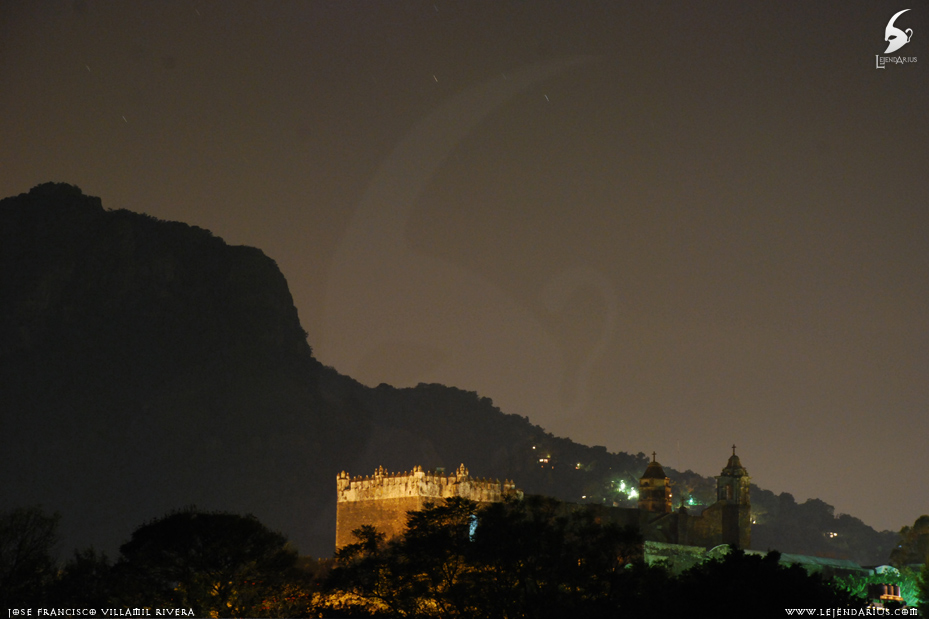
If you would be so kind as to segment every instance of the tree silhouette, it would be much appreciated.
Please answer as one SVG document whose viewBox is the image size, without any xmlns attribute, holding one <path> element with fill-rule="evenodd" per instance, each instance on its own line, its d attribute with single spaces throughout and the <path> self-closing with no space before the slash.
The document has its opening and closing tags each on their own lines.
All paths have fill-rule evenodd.
<svg viewBox="0 0 929 619">
<path fill-rule="evenodd" d="M 89 608 L 100 608 L 110 605 L 115 593 L 112 565 L 105 554 L 97 553 L 92 547 L 76 552 L 59 572 L 58 577 L 51 590 L 51 600 L 55 605 Z"/>
<path fill-rule="evenodd" d="M 861 608 L 862 601 L 825 581 L 817 575 L 811 575 L 798 565 L 787 566 L 780 564 L 780 553 L 770 552 L 763 556 L 735 549 L 723 557 L 700 564 L 684 572 L 676 581 L 673 594 L 678 608 L 708 608 L 716 617 L 783 617 L 785 608 L 797 607 L 836 608 Z"/>
<path fill-rule="evenodd" d="M 51 554 L 58 538 L 57 530 L 60 514 L 46 515 L 40 507 L 15 508 L 0 515 L 0 607 L 31 607 L 43 601 L 48 587 L 55 576 L 55 563 Z"/>
<path fill-rule="evenodd" d="M 270 597 L 282 586 L 295 567 L 296 553 L 287 545 L 285 536 L 268 529 L 252 516 L 242 516 L 224 513 L 208 513 L 189 510 L 170 515 L 138 528 L 120 549 L 121 557 L 114 570 L 121 583 L 123 603 L 147 607 L 159 603 L 193 609 L 196 615 L 209 614 L 217 617 L 260 615 L 264 600 Z"/>
<path fill-rule="evenodd" d="M 332 571 L 328 584 L 330 608 L 373 613 L 382 612 L 404 617 L 550 617 L 580 614 L 591 616 L 614 615 L 618 603 L 635 587 L 625 586 L 635 576 L 625 568 L 638 563 L 643 574 L 641 537 L 633 531 L 598 522 L 591 510 L 540 497 L 483 506 L 469 500 L 454 497 L 409 514 L 407 531 L 402 536 L 385 544 L 382 535 L 368 525 L 354 532 L 359 542 L 344 547 L 337 555 L 338 567 Z"/>
<path fill-rule="evenodd" d="M 904 526 L 900 531 L 898 544 L 891 553 L 890 558 L 891 565 L 898 567 L 915 564 L 922 564 L 929 561 L 929 515 L 921 515 L 914 523 L 912 527 Z"/>
<path fill-rule="evenodd" d="M 737 550 L 694 567 L 675 578 L 662 568 L 644 563 L 642 538 L 636 531 L 605 522 L 607 513 L 593 506 L 570 505 L 540 496 L 483 505 L 457 498 L 409 514 L 407 532 L 388 542 L 370 525 L 356 531 L 357 542 L 343 548 L 337 555 L 338 566 L 331 572 L 322 606 L 328 613 L 362 616 L 428 617 L 490 619 L 641 616 L 687 616 L 707 614 L 717 617 L 782 617 L 786 607 L 862 608 L 863 601 L 797 566 L 782 566 L 779 553 L 757 554 Z"/>
<path fill-rule="evenodd" d="M 922 615 L 929 615 L 929 560 L 928 558 L 922 569 L 917 583 L 917 587 L 919 599 L 918 609 Z"/>
</svg>

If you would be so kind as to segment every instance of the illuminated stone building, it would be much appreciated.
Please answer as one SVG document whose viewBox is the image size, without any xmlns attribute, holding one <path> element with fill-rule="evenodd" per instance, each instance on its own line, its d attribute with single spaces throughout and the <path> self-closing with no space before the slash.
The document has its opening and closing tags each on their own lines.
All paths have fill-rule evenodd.
<svg viewBox="0 0 929 619">
<path fill-rule="evenodd" d="M 508 495 L 522 496 L 512 481 L 506 481 L 472 478 L 467 469 L 463 463 L 454 473 L 448 475 L 433 471 L 424 471 L 421 465 L 406 473 L 389 473 L 379 466 L 373 476 L 351 477 L 344 471 L 337 476 L 337 503 L 336 550 L 355 541 L 352 531 L 364 525 L 373 525 L 389 539 L 402 533 L 406 529 L 407 512 L 421 510 L 426 503 L 452 497 L 463 497 L 481 504 L 503 501 Z"/>
<path fill-rule="evenodd" d="M 670 481 L 653 455 L 653 460 L 648 466 L 640 481 L 638 508 L 603 508 L 601 519 L 638 528 L 646 541 L 710 548 L 724 544 L 749 549 L 751 542 L 751 510 L 749 490 L 750 478 L 745 468 L 741 464 L 733 445 L 733 454 L 717 479 L 717 501 L 705 509 L 700 515 L 692 514 L 683 504 L 674 511 L 672 504 Z"/>
<path fill-rule="evenodd" d="M 592 509 L 600 521 L 635 527 L 647 542 L 671 545 L 711 548 L 725 544 L 748 549 L 751 543 L 751 509 L 749 493 L 750 480 L 733 447 L 733 454 L 717 479 L 717 501 L 698 515 L 692 514 L 683 506 L 673 510 L 670 481 L 654 454 L 640 481 L 638 508 L 629 508 L 564 504 L 565 510 Z M 389 539 L 402 533 L 406 526 L 407 512 L 422 509 L 426 502 L 457 496 L 483 503 L 499 502 L 508 496 L 522 496 L 513 482 L 471 478 L 466 468 L 462 464 L 453 475 L 424 471 L 422 467 L 415 467 L 410 473 L 388 474 L 381 466 L 372 477 L 351 477 L 344 471 L 337 476 L 337 505 L 336 550 L 353 542 L 352 531 L 366 524 L 374 526 Z"/>
</svg>

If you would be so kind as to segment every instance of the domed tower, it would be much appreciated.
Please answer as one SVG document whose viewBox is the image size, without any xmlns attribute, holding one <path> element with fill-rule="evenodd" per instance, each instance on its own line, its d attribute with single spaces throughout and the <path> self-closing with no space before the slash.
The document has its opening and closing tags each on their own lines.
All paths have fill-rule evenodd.
<svg viewBox="0 0 929 619">
<path fill-rule="evenodd" d="M 653 451 L 653 460 L 647 467 L 640 480 L 638 504 L 639 509 L 646 511 L 660 513 L 672 513 L 670 480 L 665 474 L 662 467 L 656 460 L 656 455 Z"/>
<path fill-rule="evenodd" d="M 736 446 L 732 445 L 733 452 L 720 476 L 717 476 L 717 499 L 722 508 L 722 543 L 746 549 L 750 548 L 751 530 L 750 478 L 735 452 Z"/>
</svg>

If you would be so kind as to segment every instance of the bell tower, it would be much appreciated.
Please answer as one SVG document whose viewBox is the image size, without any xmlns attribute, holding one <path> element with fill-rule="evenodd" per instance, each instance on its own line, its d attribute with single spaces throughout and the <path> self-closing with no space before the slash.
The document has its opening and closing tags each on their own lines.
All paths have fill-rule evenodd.
<svg viewBox="0 0 929 619">
<path fill-rule="evenodd" d="M 717 502 L 722 508 L 722 543 L 745 549 L 750 548 L 751 528 L 750 478 L 735 452 L 737 446 L 733 445 L 731 455 L 726 466 L 717 478 Z"/>
<path fill-rule="evenodd" d="M 653 460 L 648 465 L 640 480 L 638 506 L 640 510 L 659 513 L 672 513 L 672 506 L 670 480 L 665 474 L 661 465 L 657 462 L 655 452 L 653 452 Z"/>
</svg>

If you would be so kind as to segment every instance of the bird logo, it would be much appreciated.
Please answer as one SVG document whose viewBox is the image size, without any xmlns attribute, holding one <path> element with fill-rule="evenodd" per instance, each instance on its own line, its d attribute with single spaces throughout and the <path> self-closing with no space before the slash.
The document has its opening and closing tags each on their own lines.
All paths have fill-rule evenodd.
<svg viewBox="0 0 929 619">
<path fill-rule="evenodd" d="M 885 29 L 885 41 L 889 42 L 888 47 L 883 54 L 889 54 L 898 50 L 911 40 L 913 32 L 912 28 L 907 28 L 905 31 L 895 27 L 894 22 L 899 16 L 910 9 L 904 9 L 893 16 L 888 23 Z"/>
</svg>

